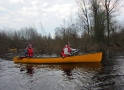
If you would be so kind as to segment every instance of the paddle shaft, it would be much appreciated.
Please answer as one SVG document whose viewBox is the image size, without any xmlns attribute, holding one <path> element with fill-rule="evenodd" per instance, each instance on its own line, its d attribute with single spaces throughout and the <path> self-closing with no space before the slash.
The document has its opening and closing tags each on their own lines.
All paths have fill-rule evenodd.
<svg viewBox="0 0 124 90">
<path fill-rule="evenodd" d="M 77 52 L 79 51 L 77 50 L 76 50 L 70 54 L 73 55 Z"/>
</svg>

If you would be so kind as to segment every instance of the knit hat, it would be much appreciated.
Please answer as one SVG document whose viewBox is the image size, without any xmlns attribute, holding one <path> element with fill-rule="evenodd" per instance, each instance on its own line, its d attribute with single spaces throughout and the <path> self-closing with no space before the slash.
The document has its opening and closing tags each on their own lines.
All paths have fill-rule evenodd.
<svg viewBox="0 0 124 90">
<path fill-rule="evenodd" d="M 32 47 L 32 45 L 30 44 L 28 44 L 28 47 Z"/>
</svg>

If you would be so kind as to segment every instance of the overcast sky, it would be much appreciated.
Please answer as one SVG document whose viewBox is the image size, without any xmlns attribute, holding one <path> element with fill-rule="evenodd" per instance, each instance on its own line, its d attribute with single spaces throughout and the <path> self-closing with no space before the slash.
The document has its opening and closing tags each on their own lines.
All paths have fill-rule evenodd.
<svg viewBox="0 0 124 90">
<path fill-rule="evenodd" d="M 24 27 L 36 26 L 36 29 L 37 27 L 39 31 L 40 29 L 40 23 L 42 23 L 44 29 L 47 34 L 50 32 L 53 36 L 54 32 L 54 30 L 55 28 L 60 26 L 63 22 L 63 19 L 68 20 L 69 16 L 72 15 L 76 15 L 77 8 L 76 1 L 77 0 L 0 0 L 0 29 L 6 28 L 15 29 L 19 30 L 20 29 Z M 124 10 L 124 9 L 121 9 L 122 13 Z M 123 12 L 121 15 L 124 17 L 124 16 Z"/>
<path fill-rule="evenodd" d="M 71 14 L 76 13 L 77 9 L 76 2 L 76 0 L 0 0 L 0 29 L 6 28 L 15 29 L 19 30 L 20 29 L 24 27 L 29 27 L 34 25 L 37 27 L 35 28 L 40 28 L 40 24 L 41 22 L 44 29 L 47 34 L 50 32 L 52 34 L 54 34 L 54 30 L 55 28 L 60 26 L 63 22 L 61 21 L 64 19 L 66 20 Z"/>
</svg>

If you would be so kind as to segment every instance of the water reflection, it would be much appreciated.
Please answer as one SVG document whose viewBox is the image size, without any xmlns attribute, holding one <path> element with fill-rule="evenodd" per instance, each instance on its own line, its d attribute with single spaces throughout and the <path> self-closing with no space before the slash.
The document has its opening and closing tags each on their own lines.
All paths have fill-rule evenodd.
<svg viewBox="0 0 124 90">
<path fill-rule="evenodd" d="M 31 75 L 33 75 L 34 71 L 33 65 L 29 64 L 26 64 L 25 68 L 26 72 L 27 73 Z M 24 67 L 19 69 L 21 70 L 19 71 L 24 71 Z"/>
<path fill-rule="evenodd" d="M 34 72 L 34 68 L 32 64 L 21 65 L 20 63 L 20 70 L 21 72 L 26 71 L 26 73 L 32 76 Z"/>
<path fill-rule="evenodd" d="M 52 90 L 90 90 L 94 82 L 93 78 L 92 78 L 96 73 L 101 72 L 102 64 L 99 62 L 95 63 L 89 63 L 67 64 L 19 64 L 19 63 L 14 66 L 21 69 L 23 68 L 23 69 L 27 76 L 28 75 L 33 77 L 31 78 L 26 76 L 29 80 L 31 83 L 36 84 L 36 83 L 38 84 L 37 88 L 38 88 L 41 86 L 37 83 L 39 82 L 43 84 L 44 86 L 43 87 L 44 89 L 42 90 L 51 90 L 50 88 L 54 88 Z M 44 82 L 45 84 L 49 84 L 48 86 L 44 85 Z M 32 72 L 30 73 L 32 70 L 31 68 L 33 68 L 33 73 Z M 26 72 L 28 69 L 29 71 L 29 73 Z M 25 77 L 25 74 L 23 74 L 23 77 Z M 29 67 L 31 69 L 30 71 L 29 69 Z M 35 79 L 32 78 L 36 77 L 35 78 Z M 28 68 L 27 67 L 28 65 Z"/>
<path fill-rule="evenodd" d="M 100 70 L 102 67 L 101 63 L 91 63 L 65 64 L 24 64 L 18 63 L 15 64 L 11 61 L 4 61 L 0 63 L 1 72 L 0 75 L 0 90 L 37 90 L 89 90 L 94 83 L 95 79 L 94 81 L 92 78 L 96 73 L 101 72 Z"/>
<path fill-rule="evenodd" d="M 15 67 L 20 68 L 21 73 L 23 71 L 27 71 L 25 72 L 31 75 L 33 75 L 33 73 L 34 73 L 36 69 L 47 69 L 52 71 L 53 70 L 62 71 L 66 76 L 70 76 L 71 78 L 72 74 L 72 71 L 76 69 L 82 69 L 83 67 L 84 70 L 91 71 L 96 71 L 101 69 L 102 68 L 102 64 L 99 62 L 96 62 L 92 63 L 82 63 L 78 64 L 80 63 L 72 64 L 29 64 L 15 63 Z"/>
</svg>

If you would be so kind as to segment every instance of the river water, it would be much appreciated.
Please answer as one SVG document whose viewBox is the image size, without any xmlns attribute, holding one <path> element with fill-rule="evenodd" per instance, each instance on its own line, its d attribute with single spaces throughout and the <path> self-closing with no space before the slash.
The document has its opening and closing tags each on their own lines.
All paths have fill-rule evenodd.
<svg viewBox="0 0 124 90">
<path fill-rule="evenodd" d="M 70 64 L 14 64 L 13 60 L 13 56 L 17 55 L 17 53 L 15 53 L 11 52 L 13 53 L 8 53 L 0 56 L 0 90 L 124 90 L 124 54 L 123 52 L 115 53 L 110 54 L 112 55 L 104 56 L 102 62 L 94 63 L 90 63 Z"/>
</svg>

